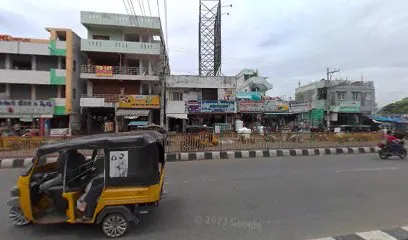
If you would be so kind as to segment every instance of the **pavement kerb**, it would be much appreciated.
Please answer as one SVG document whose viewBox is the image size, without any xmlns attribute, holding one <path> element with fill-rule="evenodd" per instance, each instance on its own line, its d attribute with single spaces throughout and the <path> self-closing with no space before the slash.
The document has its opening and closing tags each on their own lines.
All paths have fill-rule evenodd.
<svg viewBox="0 0 408 240">
<path fill-rule="evenodd" d="M 378 147 L 355 147 L 351 148 L 322 148 L 300 149 L 280 149 L 272 150 L 268 149 L 246 150 L 213 151 L 211 152 L 194 152 L 172 153 L 166 153 L 166 161 L 168 162 L 204 160 L 225 159 L 257 158 L 277 157 L 296 156 L 312 156 L 327 155 L 350 154 L 365 154 L 378 152 Z M 31 158 L 5 158 L 0 160 L 0 169 L 9 168 L 23 168 L 27 166 L 31 160 Z M 46 159 L 49 162 L 56 162 L 56 157 Z"/>
</svg>

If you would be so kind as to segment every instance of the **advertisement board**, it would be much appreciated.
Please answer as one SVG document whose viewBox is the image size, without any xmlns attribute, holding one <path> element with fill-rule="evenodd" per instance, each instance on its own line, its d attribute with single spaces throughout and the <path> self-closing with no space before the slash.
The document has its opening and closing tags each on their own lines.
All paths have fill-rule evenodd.
<svg viewBox="0 0 408 240">
<path fill-rule="evenodd" d="M 201 112 L 201 102 L 196 100 L 188 100 L 190 101 L 186 101 L 186 112 L 191 113 Z"/>
<path fill-rule="evenodd" d="M 218 112 L 227 113 L 233 113 L 234 111 L 234 107 L 235 103 L 234 101 L 214 100 L 205 100 L 201 101 L 201 112 L 218 113 Z"/>
<path fill-rule="evenodd" d="M 130 108 L 159 109 L 160 107 L 160 96 L 156 95 L 123 95 L 125 96 L 120 96 L 119 103 L 119 108 Z"/>
<path fill-rule="evenodd" d="M 264 111 L 267 112 L 273 112 L 282 113 L 289 112 L 289 104 L 285 102 L 281 101 L 270 100 L 266 100 L 264 103 Z"/>
<path fill-rule="evenodd" d="M 292 113 L 299 113 L 308 112 L 310 111 L 312 107 L 310 103 L 291 103 L 290 106 L 290 110 L 288 110 Z"/>
<path fill-rule="evenodd" d="M 42 115 L 52 116 L 54 113 L 54 108 L 55 102 L 48 100 L 0 100 L 0 115 L 17 116 L 36 116 L 40 117 Z"/>
<path fill-rule="evenodd" d="M 113 75 L 112 66 L 104 66 L 99 65 L 95 66 L 95 73 L 97 77 L 112 77 Z"/>
<path fill-rule="evenodd" d="M 264 103 L 263 102 L 251 101 L 241 101 L 239 102 L 238 103 L 238 112 L 263 112 Z"/>
</svg>

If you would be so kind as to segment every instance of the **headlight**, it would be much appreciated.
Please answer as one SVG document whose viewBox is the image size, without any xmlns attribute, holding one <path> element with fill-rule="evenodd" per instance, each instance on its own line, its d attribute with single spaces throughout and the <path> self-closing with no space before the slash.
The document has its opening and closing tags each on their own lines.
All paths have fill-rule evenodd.
<svg viewBox="0 0 408 240">
<path fill-rule="evenodd" d="M 12 198 L 13 197 L 18 197 L 20 194 L 19 190 L 17 186 L 13 186 L 15 187 L 11 188 L 10 193 Z"/>
</svg>

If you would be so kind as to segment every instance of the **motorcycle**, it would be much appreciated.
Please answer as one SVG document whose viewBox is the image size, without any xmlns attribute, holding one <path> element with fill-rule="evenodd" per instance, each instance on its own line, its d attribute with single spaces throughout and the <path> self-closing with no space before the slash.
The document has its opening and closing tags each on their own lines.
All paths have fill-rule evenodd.
<svg viewBox="0 0 408 240">
<path fill-rule="evenodd" d="M 402 145 L 399 151 L 393 150 L 390 149 L 388 145 L 389 144 L 382 143 L 378 144 L 378 146 L 380 149 L 378 153 L 379 153 L 379 157 L 382 159 L 387 159 L 392 156 L 397 156 L 401 158 L 402 159 L 406 158 L 407 154 L 407 151 L 404 146 L 404 142 L 402 141 L 401 140 L 398 144 Z"/>
</svg>

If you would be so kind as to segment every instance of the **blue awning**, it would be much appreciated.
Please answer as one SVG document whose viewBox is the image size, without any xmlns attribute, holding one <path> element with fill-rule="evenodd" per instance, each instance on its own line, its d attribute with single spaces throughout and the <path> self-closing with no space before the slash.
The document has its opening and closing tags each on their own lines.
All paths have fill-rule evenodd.
<svg viewBox="0 0 408 240">
<path fill-rule="evenodd" d="M 147 121 L 132 121 L 130 122 L 129 122 L 128 126 L 144 126 L 148 125 L 149 122 Z"/>
</svg>

